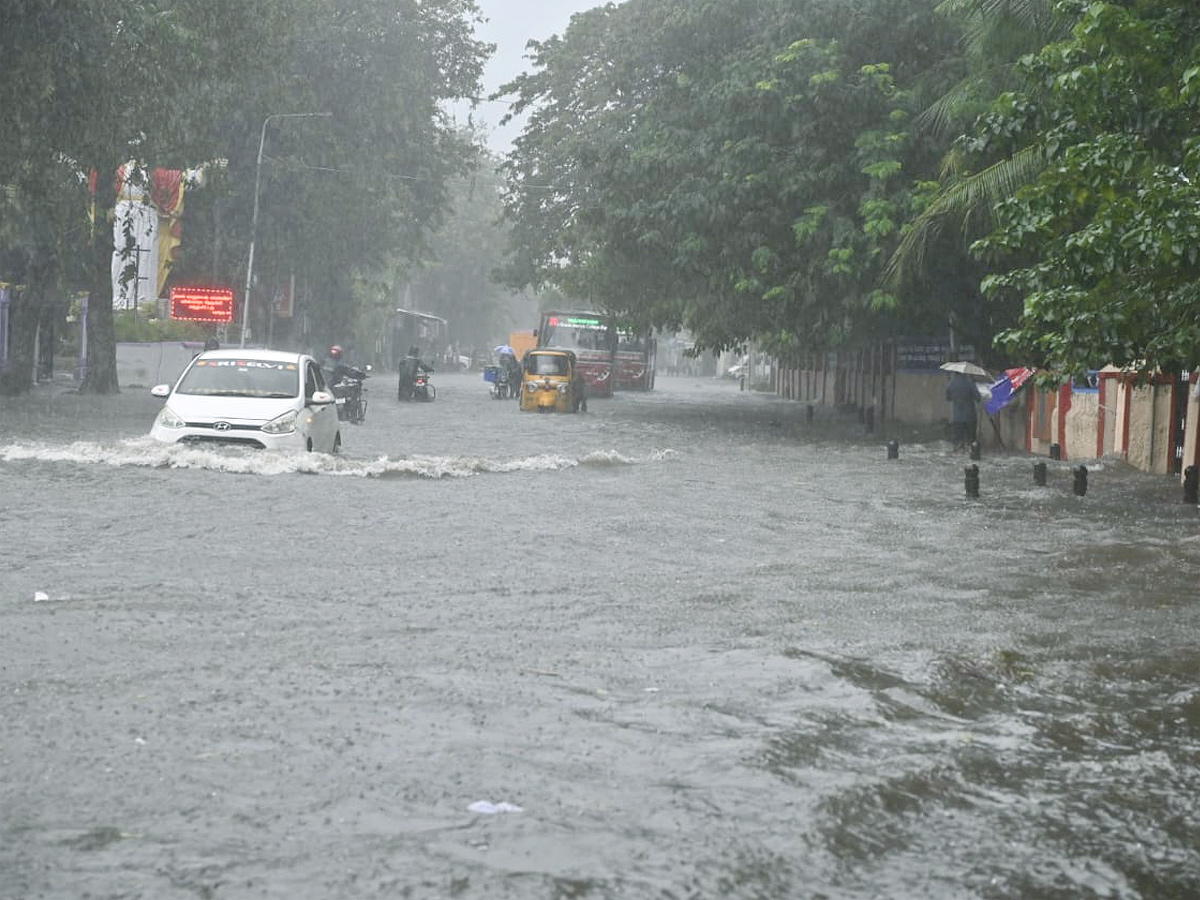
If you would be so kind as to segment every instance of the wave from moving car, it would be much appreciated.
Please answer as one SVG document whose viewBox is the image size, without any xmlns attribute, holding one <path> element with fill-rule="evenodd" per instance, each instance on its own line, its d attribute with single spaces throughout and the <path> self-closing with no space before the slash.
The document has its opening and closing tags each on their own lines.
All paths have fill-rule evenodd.
<svg viewBox="0 0 1200 900">
<path fill-rule="evenodd" d="M 208 351 L 195 356 L 174 385 L 162 384 L 150 389 L 153 395 L 167 400 L 151 427 L 151 437 L 165 443 L 211 443 L 277 450 L 294 450 L 338 453 L 341 443 L 335 401 L 317 361 L 309 355 L 279 351 L 238 349 Z"/>
</svg>

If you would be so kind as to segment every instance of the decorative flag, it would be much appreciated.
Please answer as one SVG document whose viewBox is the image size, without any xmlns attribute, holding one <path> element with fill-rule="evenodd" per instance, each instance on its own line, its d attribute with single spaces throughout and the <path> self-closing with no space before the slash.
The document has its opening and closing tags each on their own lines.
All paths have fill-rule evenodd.
<svg viewBox="0 0 1200 900">
<path fill-rule="evenodd" d="M 1027 367 L 1008 368 L 990 387 L 991 398 L 984 403 L 985 410 L 989 415 L 993 415 L 1011 403 L 1018 390 L 1035 374 L 1035 370 Z"/>
<path fill-rule="evenodd" d="M 181 222 L 184 204 L 184 173 L 180 170 L 155 168 L 151 175 L 150 198 L 158 214 L 158 225 L 157 296 L 162 296 L 165 284 L 176 258 L 176 251 L 182 240 Z"/>
</svg>

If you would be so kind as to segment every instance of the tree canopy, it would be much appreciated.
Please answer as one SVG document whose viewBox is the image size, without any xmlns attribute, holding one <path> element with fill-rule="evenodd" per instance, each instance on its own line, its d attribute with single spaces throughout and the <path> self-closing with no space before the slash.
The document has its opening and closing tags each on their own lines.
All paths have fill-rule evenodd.
<svg viewBox="0 0 1200 900">
<path fill-rule="evenodd" d="M 993 265 L 984 287 L 991 299 L 1015 296 L 1023 302 L 1020 319 L 1000 337 L 1013 351 L 1033 354 L 1035 362 L 1070 375 L 1108 363 L 1148 371 L 1162 367 L 1193 368 L 1200 363 L 1200 23 L 1186 5 L 1167 1 L 1073 4 L 1079 17 L 1070 37 L 1021 60 L 1028 89 L 999 97 L 990 131 L 1008 130 L 1022 147 L 1042 161 L 1038 176 L 998 206 L 996 228 L 976 244 L 976 251 Z"/>
<path fill-rule="evenodd" d="M 353 321 L 352 286 L 371 273 L 400 271 L 426 255 L 426 240 L 450 206 L 446 180 L 471 170 L 478 148 L 454 129 L 441 103 L 478 95 L 480 72 L 491 48 L 473 38 L 479 14 L 473 0 L 263 0 L 249 5 L 238 0 L 0 0 L 0 49 L 6 64 L 0 83 L 0 110 L 7 139 L 0 149 L 0 182 L 5 185 L 0 233 L 6 251 L 23 242 L 39 258 L 75 256 L 91 238 L 91 277 L 73 288 L 90 288 L 88 391 L 116 390 L 110 271 L 114 173 L 127 159 L 148 167 L 209 167 L 204 190 L 191 209 L 177 275 L 206 277 L 235 286 L 245 269 L 255 182 L 261 179 L 256 266 L 263 289 L 295 273 L 308 288 L 312 326 L 329 335 Z M 56 208 L 75 206 L 76 223 L 32 241 L 53 199 Z M 292 113 L 329 112 L 328 120 L 299 120 Z M 88 172 L 97 172 L 95 199 L 87 198 Z M 23 277 L 19 265 L 0 277 Z M 265 154 L 257 164 L 261 135 Z M 261 335 L 262 317 L 251 325 Z"/>
<path fill-rule="evenodd" d="M 881 335 L 956 329 L 986 353 L 1068 372 L 1112 362 L 1148 368 L 1196 364 L 1196 100 L 1200 87 L 1196 18 L 1185 0 L 947 0 L 943 3 L 854 0 L 630 0 L 576 16 L 564 34 L 532 46 L 532 70 L 505 87 L 528 122 L 506 164 L 514 253 L 505 274 L 512 285 L 555 285 L 572 296 L 649 325 L 690 328 L 700 347 L 727 348 L 753 339 L 774 352 L 837 347 Z"/>
<path fill-rule="evenodd" d="M 937 158 L 910 126 L 927 86 L 922 83 L 931 59 L 949 53 L 953 34 L 927 3 L 915 2 L 654 2 L 632 1 L 575 17 L 565 37 L 534 46 L 535 72 L 513 82 L 518 108 L 534 110 L 509 162 L 509 206 L 519 250 L 509 274 L 515 284 L 551 284 L 636 321 L 665 328 L 688 327 L 700 347 L 722 349 L 754 338 L 776 352 L 831 347 L 871 333 L 893 314 L 894 299 L 879 290 L 879 269 L 926 186 L 909 174 L 926 171 Z"/>
<path fill-rule="evenodd" d="M 510 291 L 554 291 L 643 327 L 689 328 L 699 349 L 732 348 L 753 340 L 779 356 L 856 345 L 882 337 L 955 331 L 993 357 L 1071 372 L 1112 363 L 1144 369 L 1197 365 L 1200 27 L 1188 0 L 654 0 L 628 0 L 575 15 L 564 33 L 530 45 L 530 69 L 500 90 L 527 124 L 502 164 L 504 229 L 497 227 L 479 137 L 452 127 L 445 101 L 476 96 L 488 47 L 473 36 L 480 14 L 473 0 L 1 0 L 0 74 L 0 279 L 29 282 L 15 329 L 18 377 L 5 374 L 0 390 L 20 389 L 37 307 L 70 290 L 90 289 L 88 390 L 116 390 L 110 277 L 113 170 L 128 159 L 149 166 L 208 166 L 205 187 L 192 195 L 176 277 L 240 284 L 246 268 L 256 181 L 261 181 L 253 292 L 260 296 L 296 276 L 307 313 L 293 340 L 348 342 L 378 319 L 406 284 L 419 283 L 441 310 L 476 310 L 475 323 L 499 329 L 510 294 L 482 286 L 497 268 Z M 262 336 L 267 309 L 251 305 L 250 329 Z"/>
</svg>

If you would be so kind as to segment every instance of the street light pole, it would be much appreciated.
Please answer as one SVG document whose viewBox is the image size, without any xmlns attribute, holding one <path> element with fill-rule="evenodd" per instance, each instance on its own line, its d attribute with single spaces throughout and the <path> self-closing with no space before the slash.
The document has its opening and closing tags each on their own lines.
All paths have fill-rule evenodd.
<svg viewBox="0 0 1200 900">
<path fill-rule="evenodd" d="M 264 119 L 261 130 L 256 164 L 252 218 L 242 315 L 240 347 L 244 348 L 246 336 L 253 270 L 256 232 L 259 209 L 259 193 L 261 170 L 267 127 L 271 120 L 285 118 L 327 118 L 333 115 L 329 112 L 278 114 L 269 115 Z"/>
</svg>

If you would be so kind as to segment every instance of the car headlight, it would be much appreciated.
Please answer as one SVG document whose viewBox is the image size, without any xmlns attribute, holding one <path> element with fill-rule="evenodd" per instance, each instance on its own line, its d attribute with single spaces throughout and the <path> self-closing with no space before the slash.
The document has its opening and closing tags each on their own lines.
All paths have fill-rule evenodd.
<svg viewBox="0 0 1200 900">
<path fill-rule="evenodd" d="M 181 429 L 186 427 L 186 423 L 165 404 L 156 417 L 155 425 L 169 429 Z"/>
<path fill-rule="evenodd" d="M 569 384 L 564 382 L 565 383 L 560 383 L 557 387 L 558 393 L 566 393 L 569 389 Z"/>
<path fill-rule="evenodd" d="M 275 435 L 291 433 L 296 430 L 297 416 L 297 410 L 291 410 L 279 416 L 262 426 L 261 430 L 265 433 Z"/>
</svg>

